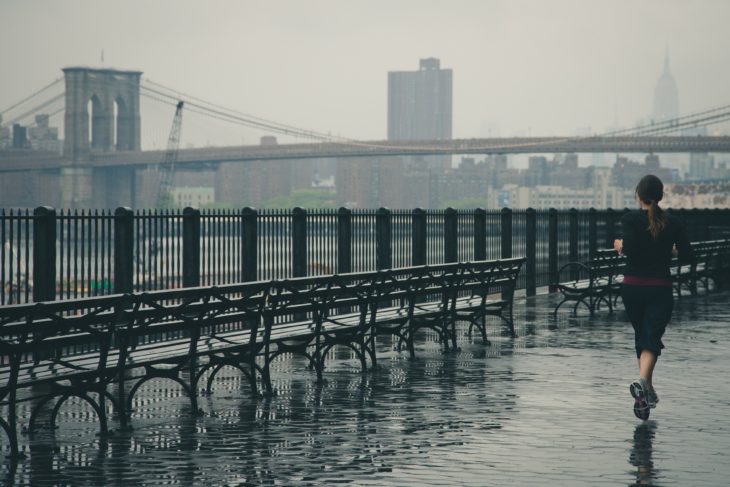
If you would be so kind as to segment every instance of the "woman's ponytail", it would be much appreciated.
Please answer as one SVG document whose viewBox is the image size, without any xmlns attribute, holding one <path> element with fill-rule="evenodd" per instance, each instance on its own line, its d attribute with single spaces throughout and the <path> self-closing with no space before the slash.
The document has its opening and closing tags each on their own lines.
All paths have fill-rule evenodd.
<svg viewBox="0 0 730 487">
<path fill-rule="evenodd" d="M 658 205 L 656 200 L 652 200 L 648 210 L 648 220 L 649 222 L 648 229 L 653 238 L 656 238 L 659 233 L 663 230 L 666 225 L 666 216 L 663 211 Z"/>
<path fill-rule="evenodd" d="M 640 200 L 649 206 L 648 211 L 648 222 L 649 220 L 648 230 L 653 238 L 657 238 L 659 234 L 665 227 L 667 222 L 667 218 L 663 210 L 658 206 L 658 202 L 663 198 L 663 184 L 659 178 L 653 175 L 647 175 L 640 180 L 636 188 L 636 194 Z"/>
</svg>

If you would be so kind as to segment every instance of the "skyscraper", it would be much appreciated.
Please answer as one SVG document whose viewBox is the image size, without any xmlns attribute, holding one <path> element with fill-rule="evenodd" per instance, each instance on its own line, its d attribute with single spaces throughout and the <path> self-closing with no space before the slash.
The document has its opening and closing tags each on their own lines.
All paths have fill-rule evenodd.
<svg viewBox="0 0 730 487">
<path fill-rule="evenodd" d="M 662 121 L 679 117 L 679 107 L 677 86 L 670 70 L 668 49 L 665 54 L 664 69 L 662 74 L 658 80 L 655 90 L 654 96 L 653 121 Z"/>
<path fill-rule="evenodd" d="M 435 58 L 420 59 L 419 71 L 400 71 L 388 73 L 388 140 L 437 140 L 450 139 L 452 135 L 452 69 L 440 69 L 440 61 Z"/>
<path fill-rule="evenodd" d="M 388 140 L 443 140 L 452 138 L 452 69 L 440 69 L 440 61 L 435 58 L 420 59 L 419 71 L 401 71 L 388 73 Z M 447 169 L 451 167 L 451 156 L 442 156 L 414 157 L 405 158 L 406 168 L 431 169 Z"/>
</svg>

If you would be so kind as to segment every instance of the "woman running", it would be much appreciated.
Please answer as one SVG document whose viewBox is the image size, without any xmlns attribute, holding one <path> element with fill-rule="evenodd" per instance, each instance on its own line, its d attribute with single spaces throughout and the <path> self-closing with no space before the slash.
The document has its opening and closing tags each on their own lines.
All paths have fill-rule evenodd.
<svg viewBox="0 0 730 487">
<path fill-rule="evenodd" d="M 663 211 L 658 205 L 663 196 L 663 185 L 660 179 L 653 175 L 646 175 L 639 182 L 635 191 L 642 209 L 626 213 L 621 220 L 623 240 L 615 239 L 614 248 L 627 257 L 621 294 L 625 309 L 635 332 L 635 345 L 639 366 L 639 379 L 630 385 L 630 392 L 634 399 L 634 413 L 639 419 L 647 420 L 651 409 L 655 407 L 659 400 L 652 381 L 654 368 L 664 346 L 661 339 L 672 314 L 673 304 L 673 294 L 670 270 L 670 263 L 673 255 L 678 256 L 680 262 L 692 262 L 693 253 L 684 228 L 679 220 Z"/>
</svg>

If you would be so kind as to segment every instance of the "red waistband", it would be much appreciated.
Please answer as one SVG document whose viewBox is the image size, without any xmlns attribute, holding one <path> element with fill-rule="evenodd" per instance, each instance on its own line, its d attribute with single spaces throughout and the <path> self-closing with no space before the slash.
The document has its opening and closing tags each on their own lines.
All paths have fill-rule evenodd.
<svg viewBox="0 0 730 487">
<path fill-rule="evenodd" d="M 670 280 L 662 278 L 643 277 L 639 276 L 629 275 L 624 275 L 623 284 L 645 286 L 658 286 L 671 287 L 672 283 Z"/>
</svg>

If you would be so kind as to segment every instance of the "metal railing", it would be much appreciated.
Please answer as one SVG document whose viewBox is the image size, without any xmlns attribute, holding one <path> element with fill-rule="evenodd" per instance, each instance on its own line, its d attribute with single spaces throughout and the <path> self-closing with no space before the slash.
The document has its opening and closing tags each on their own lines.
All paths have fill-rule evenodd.
<svg viewBox="0 0 730 487">
<path fill-rule="evenodd" d="M 555 281 L 558 268 L 569 261 L 586 261 L 597 249 L 610 247 L 620 231 L 620 217 L 626 210 L 453 210 L 400 210 L 377 209 L 300 210 L 193 210 L 154 210 L 76 211 L 40 207 L 33 210 L 0 210 L 0 305 L 46 300 L 67 299 L 123 292 L 216 285 L 257 280 L 373 270 L 418 265 L 524 256 L 528 259 L 516 287 L 530 295 Z M 730 210 L 697 210 L 670 210 L 684 221 L 691 240 L 709 240 L 721 229 L 730 228 Z"/>
</svg>

